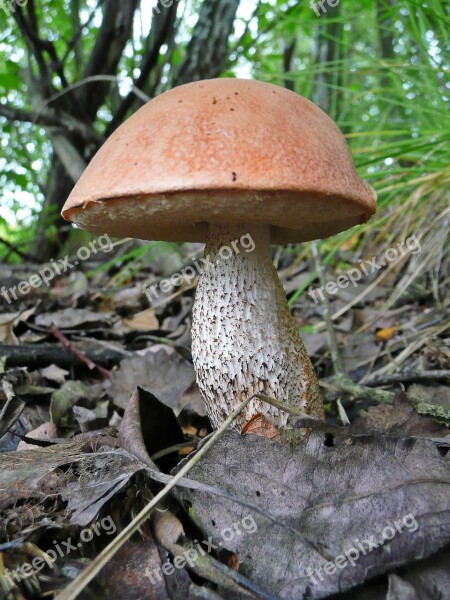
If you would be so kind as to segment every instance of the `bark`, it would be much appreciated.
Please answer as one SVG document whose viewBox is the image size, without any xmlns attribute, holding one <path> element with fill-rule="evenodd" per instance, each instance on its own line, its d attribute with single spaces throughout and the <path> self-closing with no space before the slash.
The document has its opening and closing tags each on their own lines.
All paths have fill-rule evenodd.
<svg viewBox="0 0 450 600">
<path fill-rule="evenodd" d="M 295 38 L 285 47 L 283 55 L 283 65 L 284 73 L 288 73 L 293 71 L 293 67 L 295 55 L 296 44 L 296 40 Z M 288 90 L 294 91 L 294 81 L 286 78 L 284 81 L 284 85 Z"/>
<path fill-rule="evenodd" d="M 103 21 L 90 58 L 81 77 L 85 78 L 95 75 L 115 75 L 125 47 L 132 33 L 133 19 L 139 0 L 129 0 L 118 2 L 114 0 L 105 1 Z M 109 93 L 110 83 L 97 82 L 93 85 L 84 86 L 77 90 L 76 95 L 89 122 L 94 121 L 98 110 Z"/>
<path fill-rule="evenodd" d="M 204 0 L 201 8 L 200 15 L 191 40 L 188 46 L 186 56 L 175 81 L 175 85 L 206 79 L 214 78 L 220 75 L 228 52 L 228 39 L 232 31 L 234 21 L 239 4 L 239 0 Z"/>
<path fill-rule="evenodd" d="M 173 41 L 176 32 L 174 25 L 176 14 L 177 5 L 175 2 L 171 7 L 156 13 L 153 18 L 152 27 L 148 38 L 153 41 L 147 47 L 141 63 L 140 74 L 134 83 L 137 89 L 144 90 L 151 74 L 158 64 L 158 58 L 160 54 L 161 47 L 165 44 L 169 46 Z M 143 103 L 131 91 L 120 105 L 113 118 L 106 132 L 106 136 L 109 136 L 120 124 L 125 118 L 130 109 L 137 110 Z"/>
</svg>

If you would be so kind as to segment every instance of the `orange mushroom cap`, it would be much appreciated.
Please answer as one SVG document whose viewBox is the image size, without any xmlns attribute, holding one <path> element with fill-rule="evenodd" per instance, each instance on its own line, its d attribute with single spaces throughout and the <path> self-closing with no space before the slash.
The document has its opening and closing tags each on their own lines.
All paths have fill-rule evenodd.
<svg viewBox="0 0 450 600">
<path fill-rule="evenodd" d="M 358 176 L 346 141 L 334 122 L 313 103 L 293 92 L 268 83 L 228 78 L 201 81 L 174 88 L 150 101 L 117 129 L 95 155 L 70 195 L 62 211 L 64 218 L 95 234 L 107 233 L 113 236 L 172 241 L 205 241 L 208 223 L 250 224 L 271 224 L 271 242 L 280 244 L 300 242 L 329 236 L 366 221 L 376 211 L 376 195 L 373 189 Z"/>
</svg>

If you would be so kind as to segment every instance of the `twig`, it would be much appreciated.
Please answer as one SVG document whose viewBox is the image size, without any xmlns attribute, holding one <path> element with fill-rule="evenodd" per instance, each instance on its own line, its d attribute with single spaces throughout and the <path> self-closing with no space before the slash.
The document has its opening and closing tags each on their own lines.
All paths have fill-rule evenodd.
<svg viewBox="0 0 450 600">
<path fill-rule="evenodd" d="M 70 352 L 80 360 L 87 365 L 87 367 L 91 370 L 97 369 L 104 379 L 109 379 L 112 377 L 112 373 L 106 369 L 96 364 L 92 361 L 73 345 L 68 339 L 56 326 L 51 326 L 50 331 L 54 336 L 57 339 L 61 342 L 63 346 L 67 348 Z"/>
<path fill-rule="evenodd" d="M 75 364 L 80 366 L 80 359 L 74 359 L 74 354 L 70 350 L 55 343 L 44 343 L 40 344 L 22 344 L 20 345 L 0 344 L 0 361 L 6 359 L 6 366 L 10 368 L 25 366 L 36 369 L 55 364 L 62 368 L 69 368 Z M 125 358 L 133 356 L 133 353 L 125 350 L 114 349 L 109 347 L 95 347 L 93 348 L 83 349 L 84 355 L 88 357 L 94 364 L 110 367 L 117 365 Z M 49 333 L 47 328 L 44 333 Z M 74 343 L 72 347 L 76 347 Z"/>
<path fill-rule="evenodd" d="M 81 136 L 84 140 L 96 142 L 100 144 L 104 142 L 104 137 L 96 132 L 86 124 L 79 121 L 72 116 L 60 111 L 58 114 L 51 114 L 47 111 L 42 112 L 32 111 L 28 111 L 6 104 L 0 104 L 0 115 L 11 121 L 15 121 L 28 122 L 46 127 L 52 127 L 61 128 L 67 131 L 75 133 Z"/>
<path fill-rule="evenodd" d="M 406 359 L 413 354 L 428 342 L 432 336 L 438 336 L 445 332 L 450 326 L 449 322 L 445 322 L 443 326 L 435 326 L 427 328 L 424 332 L 427 333 L 423 337 L 413 342 L 412 344 L 408 346 L 393 359 L 392 362 L 379 369 L 373 376 L 377 375 L 378 376 L 388 374 L 397 368 L 398 370 Z"/>
<path fill-rule="evenodd" d="M 54 94 L 43 101 L 36 113 L 35 123 L 37 122 L 45 108 L 52 102 L 53 102 L 69 92 L 79 88 L 87 84 L 101 82 L 105 82 L 120 83 L 120 78 L 113 75 L 92 75 L 79 80 L 75 83 L 68 86 L 63 90 Z M 133 85 L 131 91 L 140 99 L 144 102 L 148 102 L 150 99 L 144 92 Z"/>
<path fill-rule="evenodd" d="M 367 399 L 368 397 L 375 401 L 379 402 L 392 403 L 395 395 L 390 392 L 382 390 L 376 390 L 353 382 L 345 372 L 341 358 L 339 353 L 337 340 L 332 320 L 330 305 L 328 297 L 324 294 L 323 309 L 325 322 L 328 330 L 330 351 L 335 373 L 335 386 L 340 391 L 348 393 L 356 399 Z M 312 243 L 312 250 L 315 261 L 316 270 L 322 286 L 326 285 L 325 277 L 316 241 Z"/>
<path fill-rule="evenodd" d="M 19 250 L 15 245 L 1 237 L 0 238 L 0 243 L 6 246 L 11 251 L 23 259 L 34 263 L 38 263 L 40 262 L 36 257 L 26 253 L 26 252 Z"/>
<path fill-rule="evenodd" d="M 399 373 L 388 375 L 376 375 L 369 378 L 365 383 L 366 386 L 372 387 L 385 385 L 389 385 L 395 383 L 408 383 L 417 381 L 440 380 L 450 383 L 450 370 L 431 370 L 412 373 Z"/>
<path fill-rule="evenodd" d="M 334 383 L 338 391 L 346 392 L 356 399 L 366 400 L 368 398 L 377 402 L 383 402 L 388 404 L 392 404 L 395 397 L 395 394 L 391 392 L 383 390 L 379 390 L 364 386 L 354 382 L 345 374 L 337 373 Z"/>
<path fill-rule="evenodd" d="M 351 423 L 345 410 L 345 409 L 342 404 L 340 398 L 338 398 L 337 401 L 337 405 L 340 418 L 343 425 L 343 426 L 350 425 Z"/>
</svg>

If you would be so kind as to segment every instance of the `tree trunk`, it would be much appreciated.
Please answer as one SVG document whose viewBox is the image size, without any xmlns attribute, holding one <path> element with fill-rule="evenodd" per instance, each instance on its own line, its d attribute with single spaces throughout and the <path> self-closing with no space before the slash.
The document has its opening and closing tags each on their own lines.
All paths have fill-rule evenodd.
<svg viewBox="0 0 450 600">
<path fill-rule="evenodd" d="M 219 76 L 227 57 L 228 39 L 232 31 L 234 21 L 239 4 L 239 0 L 204 0 L 194 32 L 187 48 L 187 53 L 174 84 L 178 85 L 203 79 L 209 79 Z"/>
</svg>

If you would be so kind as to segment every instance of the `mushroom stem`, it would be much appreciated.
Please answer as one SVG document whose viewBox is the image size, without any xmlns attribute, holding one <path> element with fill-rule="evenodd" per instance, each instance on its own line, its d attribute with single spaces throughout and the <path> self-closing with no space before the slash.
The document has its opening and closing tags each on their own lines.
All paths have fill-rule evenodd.
<svg viewBox="0 0 450 600">
<path fill-rule="evenodd" d="M 192 354 L 199 387 L 205 402 L 208 414 L 214 427 L 219 427 L 231 412 L 245 399 L 258 392 L 269 395 L 312 416 L 323 418 L 323 407 L 317 379 L 287 302 L 285 292 L 271 258 L 270 225 L 221 225 L 209 224 L 206 244 L 204 268 L 198 284 L 193 311 L 192 338 Z M 304 430 L 293 429 L 291 415 L 255 398 L 234 422 L 239 431 L 256 413 L 261 413 L 279 430 L 282 442 L 297 444 L 304 436 Z"/>
</svg>

